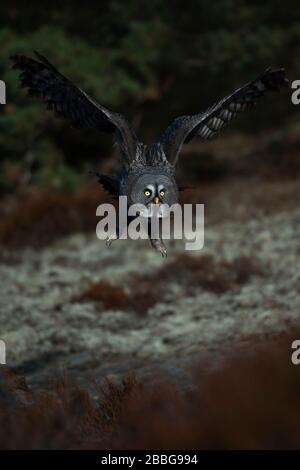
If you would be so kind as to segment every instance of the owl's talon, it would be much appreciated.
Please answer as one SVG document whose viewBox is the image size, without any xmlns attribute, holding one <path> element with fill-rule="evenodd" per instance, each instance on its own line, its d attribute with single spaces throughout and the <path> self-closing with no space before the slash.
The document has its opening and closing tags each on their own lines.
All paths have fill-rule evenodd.
<svg viewBox="0 0 300 470">
<path fill-rule="evenodd" d="M 112 242 L 118 239 L 118 237 L 115 233 L 114 235 L 110 235 L 106 240 L 106 247 L 109 248 L 111 247 Z"/>
<path fill-rule="evenodd" d="M 163 257 L 167 257 L 167 251 L 165 247 L 166 246 L 160 246 L 158 249 L 160 252 L 162 256 Z"/>
<path fill-rule="evenodd" d="M 165 246 L 162 241 L 163 240 L 155 239 L 150 239 L 151 244 L 153 248 L 160 252 L 161 256 L 165 258 L 166 256 L 167 258 L 167 251 Z"/>
</svg>

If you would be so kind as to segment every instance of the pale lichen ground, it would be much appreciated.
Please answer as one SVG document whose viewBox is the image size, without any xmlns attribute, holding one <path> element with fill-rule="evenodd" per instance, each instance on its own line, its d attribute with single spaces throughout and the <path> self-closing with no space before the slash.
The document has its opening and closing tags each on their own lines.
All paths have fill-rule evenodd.
<svg viewBox="0 0 300 470">
<path fill-rule="evenodd" d="M 158 268 L 184 249 L 181 241 L 169 247 L 169 257 L 166 261 L 150 248 L 147 241 L 118 241 L 109 249 L 93 235 L 78 235 L 62 240 L 40 251 L 29 249 L 13 253 L 2 253 L 0 269 L 0 296 L 1 302 L 0 325 L 0 338 L 6 342 L 8 366 L 22 366 L 29 380 L 34 384 L 39 384 L 58 369 L 70 371 L 80 380 L 107 375 L 117 375 L 129 372 L 148 374 L 152 364 L 158 364 L 177 379 L 184 380 L 190 358 L 230 350 L 251 336 L 263 337 L 292 328 L 298 323 L 300 308 L 300 243 L 299 239 L 300 209 L 288 212 L 241 222 L 221 223 L 206 227 L 204 248 L 200 254 L 210 254 L 217 260 L 230 260 L 243 255 L 255 257 L 264 271 L 264 276 L 254 276 L 244 285 L 220 294 L 197 289 L 190 295 L 183 294 L 181 286 L 176 284 L 169 286 L 164 302 L 159 302 L 142 315 L 129 311 L 100 311 L 97 305 L 90 302 L 74 303 L 72 298 L 85 290 L 91 283 L 104 279 L 118 285 L 125 285 L 130 273 L 153 273 L 153 289 L 165 280 L 156 278 L 155 273 Z"/>
</svg>

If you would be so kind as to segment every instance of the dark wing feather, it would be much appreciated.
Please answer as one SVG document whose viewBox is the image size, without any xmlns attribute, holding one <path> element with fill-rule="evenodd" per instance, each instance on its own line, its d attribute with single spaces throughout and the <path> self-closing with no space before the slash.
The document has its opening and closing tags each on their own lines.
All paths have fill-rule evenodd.
<svg viewBox="0 0 300 470">
<path fill-rule="evenodd" d="M 107 191 L 112 195 L 116 197 L 119 196 L 119 187 L 120 183 L 118 178 L 114 176 L 106 175 L 95 172 L 91 172 L 91 173 L 96 175 L 100 184 L 102 184 L 103 188 Z"/>
<path fill-rule="evenodd" d="M 257 99 L 264 95 L 268 91 L 277 91 L 288 82 L 286 78 L 284 69 L 267 69 L 264 73 L 251 82 L 240 88 L 233 93 L 211 107 L 206 112 L 190 116 L 182 116 L 175 119 L 163 134 L 160 140 L 167 156 L 170 161 L 175 164 L 177 160 L 182 144 L 190 141 L 193 137 L 198 136 L 205 139 L 209 139 L 216 135 L 218 131 L 227 125 L 232 120 L 236 118 L 239 113 L 255 105 Z"/>
<path fill-rule="evenodd" d="M 47 108 L 54 111 L 57 115 L 66 118 L 74 127 L 83 128 L 95 128 L 101 131 L 110 133 L 117 131 L 120 142 L 129 158 L 133 159 L 135 155 L 135 148 L 137 140 L 136 136 L 125 117 L 121 114 L 113 113 L 96 102 L 82 90 L 76 86 L 56 69 L 45 57 L 36 52 L 37 60 L 21 55 L 15 55 L 11 57 L 13 64 L 13 68 L 21 70 L 20 79 L 22 87 L 27 88 L 30 95 L 40 98 L 47 103 Z"/>
</svg>

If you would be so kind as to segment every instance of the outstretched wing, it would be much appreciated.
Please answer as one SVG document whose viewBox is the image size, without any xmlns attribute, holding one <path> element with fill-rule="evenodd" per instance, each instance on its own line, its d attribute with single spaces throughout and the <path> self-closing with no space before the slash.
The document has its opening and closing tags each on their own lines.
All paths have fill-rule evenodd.
<svg viewBox="0 0 300 470">
<path fill-rule="evenodd" d="M 175 165 L 182 145 L 188 142 L 194 137 L 198 136 L 205 139 L 210 139 L 241 112 L 255 105 L 257 99 L 264 95 L 268 91 L 277 91 L 288 82 L 283 68 L 274 70 L 269 68 L 265 72 L 255 79 L 214 105 L 206 111 L 202 113 L 189 116 L 183 116 L 176 118 L 161 136 L 160 141 L 169 160 Z"/>
<path fill-rule="evenodd" d="M 96 175 L 100 184 L 102 184 L 103 188 L 113 196 L 116 197 L 120 196 L 119 195 L 119 189 L 120 183 L 118 178 L 114 176 L 107 175 L 101 174 L 97 172 L 89 172 L 92 174 Z"/>
<path fill-rule="evenodd" d="M 137 137 L 124 116 L 110 111 L 99 104 L 64 76 L 43 56 L 36 52 L 37 60 L 21 55 L 15 55 L 11 57 L 13 64 L 13 68 L 21 70 L 20 77 L 21 85 L 28 89 L 29 94 L 43 99 L 47 104 L 47 108 L 53 110 L 58 116 L 62 116 L 68 120 L 74 127 L 83 128 L 95 128 L 104 132 L 111 133 L 116 131 L 121 144 L 127 155 L 130 160 L 134 158 Z"/>
</svg>

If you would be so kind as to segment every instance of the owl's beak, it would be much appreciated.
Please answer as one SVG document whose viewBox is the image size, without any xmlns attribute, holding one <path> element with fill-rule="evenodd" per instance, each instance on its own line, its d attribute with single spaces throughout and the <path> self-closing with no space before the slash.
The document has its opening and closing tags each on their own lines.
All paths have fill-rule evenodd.
<svg viewBox="0 0 300 470">
<path fill-rule="evenodd" d="M 160 202 L 159 197 L 154 197 L 153 201 L 155 205 L 158 205 Z"/>
</svg>

